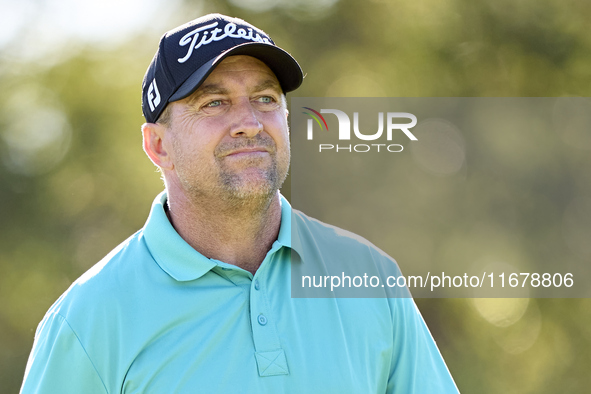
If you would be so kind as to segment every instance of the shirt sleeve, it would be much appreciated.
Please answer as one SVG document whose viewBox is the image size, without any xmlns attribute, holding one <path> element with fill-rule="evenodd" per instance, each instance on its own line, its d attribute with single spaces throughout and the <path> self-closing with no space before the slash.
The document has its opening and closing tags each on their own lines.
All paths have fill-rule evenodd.
<svg viewBox="0 0 591 394">
<path fill-rule="evenodd" d="M 391 298 L 392 303 L 394 336 L 391 366 L 387 389 L 387 394 L 460 394 L 448 369 L 417 307 L 412 298 Z"/>
<path fill-rule="evenodd" d="M 38 328 L 31 353 L 29 357 L 21 390 L 21 394 L 27 394 L 31 393 L 42 394 L 48 393 L 73 394 L 104 394 L 108 392 L 102 380 L 77 336 L 63 316 L 53 313 L 45 317 Z"/>
</svg>

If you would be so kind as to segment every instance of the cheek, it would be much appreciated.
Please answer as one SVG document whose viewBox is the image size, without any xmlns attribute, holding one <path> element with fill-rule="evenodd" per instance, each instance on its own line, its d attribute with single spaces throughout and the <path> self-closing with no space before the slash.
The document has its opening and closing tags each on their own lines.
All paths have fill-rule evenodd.
<svg viewBox="0 0 591 394">
<path fill-rule="evenodd" d="M 222 139 L 220 133 L 215 132 L 221 128 L 220 122 L 210 119 L 202 119 L 191 128 L 186 128 L 181 131 L 179 138 L 180 149 L 195 159 L 202 159 L 212 158 L 216 147 Z"/>
<path fill-rule="evenodd" d="M 268 133 L 271 134 L 276 141 L 279 142 L 287 141 L 289 139 L 288 132 L 287 118 L 281 113 L 273 113 L 271 114 L 266 114 L 263 121 L 266 127 Z"/>
</svg>

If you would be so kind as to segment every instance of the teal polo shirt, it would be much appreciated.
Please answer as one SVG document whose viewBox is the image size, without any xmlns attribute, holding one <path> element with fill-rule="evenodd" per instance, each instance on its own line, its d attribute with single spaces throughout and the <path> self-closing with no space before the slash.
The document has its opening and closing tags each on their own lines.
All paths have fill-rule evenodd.
<svg viewBox="0 0 591 394">
<path fill-rule="evenodd" d="M 279 234 L 255 275 L 235 266 L 204 257 L 183 240 L 170 224 L 165 213 L 166 195 L 164 191 L 155 200 L 144 228 L 125 241 L 75 282 L 52 306 L 38 327 L 22 386 L 21 393 L 274 393 L 388 393 L 407 394 L 458 393 L 457 389 L 421 316 L 411 298 L 291 298 L 290 286 L 293 220 L 298 222 L 298 245 L 293 245 L 295 254 L 304 255 L 303 249 L 322 250 L 322 244 L 335 242 L 354 253 L 366 253 L 367 243 L 291 209 L 287 201 L 281 198 L 282 217 Z"/>
</svg>

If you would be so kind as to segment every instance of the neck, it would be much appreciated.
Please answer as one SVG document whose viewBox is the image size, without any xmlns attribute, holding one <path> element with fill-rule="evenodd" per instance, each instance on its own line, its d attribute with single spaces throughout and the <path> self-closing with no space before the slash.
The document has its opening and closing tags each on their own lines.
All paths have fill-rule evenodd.
<svg viewBox="0 0 591 394">
<path fill-rule="evenodd" d="M 219 198 L 207 200 L 187 197 L 187 194 L 176 188 L 168 188 L 168 212 L 169 218 L 174 228 L 185 241 L 204 256 L 238 266 L 254 274 L 264 259 L 278 235 L 281 222 L 281 210 L 280 199 L 278 191 L 267 198 L 259 200 L 246 200 L 240 203 L 235 201 L 229 202 Z"/>
</svg>

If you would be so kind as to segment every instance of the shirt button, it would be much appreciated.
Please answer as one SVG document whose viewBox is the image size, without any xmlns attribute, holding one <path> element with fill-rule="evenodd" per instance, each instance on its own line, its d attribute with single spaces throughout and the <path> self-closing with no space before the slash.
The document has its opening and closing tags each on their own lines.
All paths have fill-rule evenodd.
<svg viewBox="0 0 591 394">
<path fill-rule="evenodd" d="M 258 321 L 261 326 L 263 326 L 267 324 L 267 318 L 262 314 L 261 313 L 258 317 Z"/>
<path fill-rule="evenodd" d="M 260 285 L 258 279 L 256 279 L 254 283 L 254 286 L 255 290 L 259 290 L 260 289 Z"/>
</svg>

